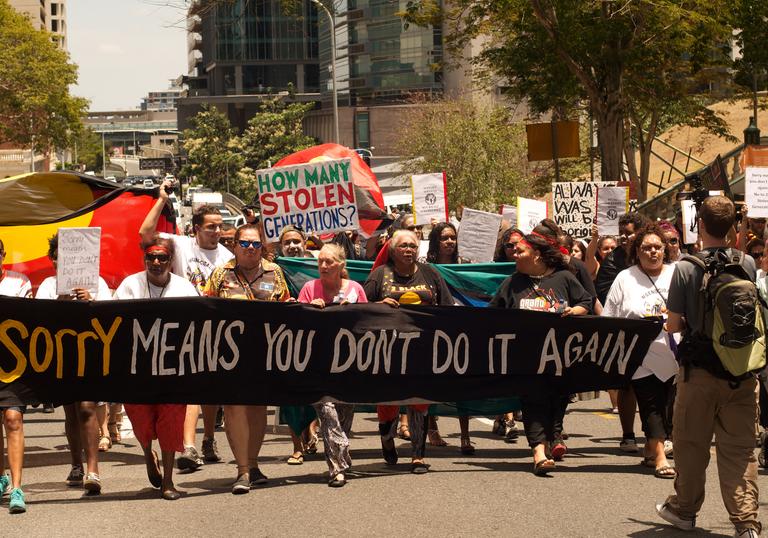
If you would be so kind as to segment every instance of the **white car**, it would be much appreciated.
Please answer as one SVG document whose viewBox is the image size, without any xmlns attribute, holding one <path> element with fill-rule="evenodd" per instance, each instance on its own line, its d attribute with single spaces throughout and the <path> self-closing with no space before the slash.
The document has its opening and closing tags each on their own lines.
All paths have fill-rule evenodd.
<svg viewBox="0 0 768 538">
<path fill-rule="evenodd" d="M 153 180 L 149 179 L 145 179 L 143 182 L 143 187 L 146 188 L 153 188 L 156 186 Z"/>
</svg>

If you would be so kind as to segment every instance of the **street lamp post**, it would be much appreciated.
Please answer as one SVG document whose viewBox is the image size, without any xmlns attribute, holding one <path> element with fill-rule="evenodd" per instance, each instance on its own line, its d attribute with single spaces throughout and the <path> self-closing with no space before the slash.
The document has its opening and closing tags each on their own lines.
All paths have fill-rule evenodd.
<svg viewBox="0 0 768 538">
<path fill-rule="evenodd" d="M 103 161 L 102 166 L 102 179 L 106 178 L 106 165 L 105 144 L 105 131 L 102 131 L 101 136 L 102 134 L 102 157 Z"/>
<path fill-rule="evenodd" d="M 312 0 L 312 2 L 324 11 L 328 18 L 330 27 L 331 49 L 332 90 L 333 106 L 333 115 L 335 139 L 336 144 L 340 143 L 338 107 L 337 82 L 336 63 L 336 51 L 335 28 L 335 19 L 332 13 L 325 4 L 318 0 Z"/>
</svg>

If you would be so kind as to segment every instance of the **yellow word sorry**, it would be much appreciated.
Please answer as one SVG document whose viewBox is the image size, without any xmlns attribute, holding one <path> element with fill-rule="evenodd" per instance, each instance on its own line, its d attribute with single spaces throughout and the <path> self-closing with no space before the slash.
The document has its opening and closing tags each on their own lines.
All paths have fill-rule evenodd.
<svg viewBox="0 0 768 538">
<path fill-rule="evenodd" d="M 11 383 L 23 375 L 29 364 L 36 373 L 44 373 L 52 363 L 55 352 L 56 358 L 56 378 L 63 379 L 64 355 L 65 346 L 63 341 L 65 337 L 75 338 L 77 347 L 77 377 L 85 376 L 86 341 L 91 339 L 102 343 L 102 377 L 110 374 L 110 345 L 122 321 L 122 317 L 115 317 L 108 331 L 105 331 L 97 317 L 90 320 L 93 331 L 78 332 L 71 329 L 61 329 L 52 334 L 46 327 L 38 326 L 31 331 L 20 321 L 8 319 L 0 323 L 0 343 L 16 360 L 15 368 L 8 372 L 0 367 L 0 382 Z M 44 349 L 43 358 L 39 359 L 39 344 L 42 339 Z M 21 342 L 12 338 L 10 333 L 16 333 Z"/>
</svg>

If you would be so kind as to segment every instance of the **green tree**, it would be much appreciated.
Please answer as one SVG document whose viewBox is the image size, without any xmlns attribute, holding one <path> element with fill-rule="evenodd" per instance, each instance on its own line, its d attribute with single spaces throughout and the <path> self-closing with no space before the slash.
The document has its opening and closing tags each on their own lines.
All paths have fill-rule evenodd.
<svg viewBox="0 0 768 538">
<path fill-rule="evenodd" d="M 506 80 L 513 96 L 527 99 L 534 113 L 552 112 L 555 118 L 564 118 L 581 111 L 583 102 L 596 120 L 603 180 L 616 180 L 624 177 L 623 162 L 626 155 L 630 179 L 637 184 L 639 198 L 645 199 L 653 139 L 660 126 L 673 122 L 705 127 L 718 135 L 727 134 L 724 121 L 706 108 L 707 100 L 700 97 L 701 90 L 726 75 L 730 62 L 727 52 L 732 29 L 732 6 L 725 0 L 639 0 L 632 2 L 617 2 L 609 0 L 455 0 L 446 11 L 437 10 L 435 0 L 408 1 L 403 17 L 420 24 L 446 23 L 452 30 L 448 38 L 449 48 L 458 54 L 467 43 L 478 38 L 483 50 L 474 60 L 479 67 Z M 634 159 L 635 149 L 640 151 L 640 164 Z"/>
<path fill-rule="evenodd" d="M 742 54 L 735 62 L 736 75 L 735 79 L 736 83 L 750 91 L 753 101 L 754 115 L 757 116 L 758 102 L 758 90 L 765 87 L 768 70 L 768 47 L 766 47 L 766 36 L 768 36 L 768 2 L 756 2 L 752 0 L 736 0 L 734 8 L 736 12 L 734 24 L 736 28 L 736 46 Z"/>
<path fill-rule="evenodd" d="M 251 118 L 240 140 L 243 152 L 244 165 L 240 172 L 240 177 L 246 195 L 244 199 L 251 199 L 256 193 L 257 187 L 254 182 L 256 170 L 263 169 L 273 165 L 280 159 L 290 154 L 315 145 L 317 141 L 303 132 L 303 122 L 306 115 L 314 107 L 314 103 L 285 103 L 279 96 L 264 101 L 260 105 L 259 112 Z"/>
<path fill-rule="evenodd" d="M 0 0 L 0 142 L 9 142 L 28 147 L 33 147 L 39 152 L 47 152 L 53 147 L 67 147 L 72 136 L 81 130 L 81 119 L 87 110 L 88 100 L 71 96 L 68 88 L 77 82 L 77 66 L 69 62 L 68 53 L 58 48 L 51 33 L 34 29 L 28 19 L 11 7 L 6 0 Z"/>
<path fill-rule="evenodd" d="M 512 203 L 516 196 L 534 197 L 544 195 L 548 190 L 554 174 L 551 164 L 531 163 L 527 161 L 526 135 L 523 125 L 510 121 L 506 107 L 484 107 L 465 100 L 446 100 L 417 107 L 398 133 L 400 154 L 418 156 L 406 162 L 403 171 L 407 174 L 446 172 L 449 202 L 452 209 L 460 205 L 496 212 L 502 203 Z M 589 171 L 583 159 L 561 160 L 561 172 L 568 177 L 574 177 Z"/>
<path fill-rule="evenodd" d="M 242 186 L 237 174 L 243 163 L 240 141 L 230 123 L 228 117 L 213 106 L 204 105 L 202 110 L 189 120 L 193 127 L 183 132 L 183 147 L 187 154 L 187 163 L 180 172 L 182 176 L 195 177 L 197 181 L 216 191 L 229 191 L 236 195 L 241 194 Z"/>
</svg>

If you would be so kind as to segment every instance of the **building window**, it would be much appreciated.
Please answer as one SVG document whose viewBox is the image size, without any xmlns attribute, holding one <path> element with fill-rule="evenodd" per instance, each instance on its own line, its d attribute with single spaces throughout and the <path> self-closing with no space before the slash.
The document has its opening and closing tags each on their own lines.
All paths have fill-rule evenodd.
<svg viewBox="0 0 768 538">
<path fill-rule="evenodd" d="M 52 3 L 50 8 L 51 12 L 51 15 L 56 16 L 58 13 L 58 4 L 54 3 Z"/>
<path fill-rule="evenodd" d="M 355 145 L 359 148 L 363 148 L 367 149 L 370 148 L 370 137 L 369 114 L 368 112 L 359 112 L 355 114 L 355 132 L 357 144 Z"/>
</svg>

